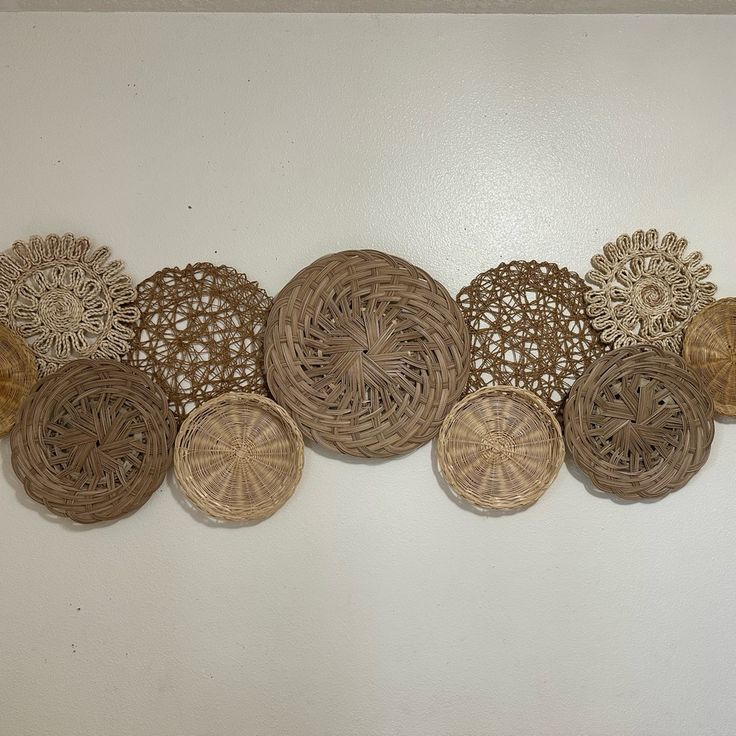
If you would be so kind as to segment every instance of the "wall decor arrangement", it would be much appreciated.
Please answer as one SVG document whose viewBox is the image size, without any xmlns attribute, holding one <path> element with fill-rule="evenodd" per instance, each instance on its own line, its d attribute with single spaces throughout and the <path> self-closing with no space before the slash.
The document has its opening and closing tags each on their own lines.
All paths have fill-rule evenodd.
<svg viewBox="0 0 736 736">
<path fill-rule="evenodd" d="M 442 476 L 461 502 L 482 511 L 514 512 L 534 504 L 557 477 L 566 452 L 599 490 L 630 501 L 661 497 L 681 487 L 706 463 L 714 433 L 714 414 L 736 415 L 736 297 L 715 301 L 709 266 L 676 235 L 640 230 L 604 245 L 586 278 L 554 263 L 512 260 L 479 273 L 454 299 L 438 281 L 406 260 L 375 250 L 349 250 L 323 256 L 297 273 L 273 300 L 257 283 L 231 267 L 204 263 L 162 269 L 135 286 L 106 248 L 70 234 L 18 241 L 0 256 L 0 434 L 10 432 L 11 462 L 28 495 L 53 513 L 83 524 L 118 519 L 142 507 L 173 465 L 182 494 L 195 509 L 218 521 L 257 522 L 271 516 L 291 498 L 302 476 L 305 439 L 337 453 L 363 458 L 388 458 L 406 453 L 436 438 L 437 461 Z"/>
</svg>

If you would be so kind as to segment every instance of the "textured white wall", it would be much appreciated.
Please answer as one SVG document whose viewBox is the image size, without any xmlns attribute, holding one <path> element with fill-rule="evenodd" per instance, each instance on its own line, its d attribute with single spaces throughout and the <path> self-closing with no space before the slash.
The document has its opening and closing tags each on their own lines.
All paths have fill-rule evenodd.
<svg viewBox="0 0 736 736">
<path fill-rule="evenodd" d="M 7 439 L 2 441 L 0 487 L 0 728 L 2 736 L 444 735 L 732 735 L 736 730 L 734 458 L 736 425 L 719 423 L 710 462 L 686 488 L 657 503 L 625 505 L 592 494 L 565 468 L 537 506 L 511 517 L 487 518 L 460 508 L 444 493 L 433 472 L 430 446 L 388 463 L 350 462 L 308 450 L 303 483 L 282 512 L 258 526 L 215 528 L 187 509 L 170 483 L 135 515 L 106 527 L 82 528 L 45 519 L 12 476 Z M 231 16 L 33 15 L 0 17 L 0 241 L 70 229 L 111 245 L 139 280 L 163 266 L 209 259 L 238 266 L 274 294 L 298 268 L 327 252 L 347 247 L 378 247 L 408 258 L 442 279 L 454 294 L 478 272 L 509 258 L 546 258 L 585 272 L 590 255 L 618 233 L 653 226 L 685 234 L 713 266 L 721 296 L 736 294 L 736 142 L 736 17 Z"/>
</svg>

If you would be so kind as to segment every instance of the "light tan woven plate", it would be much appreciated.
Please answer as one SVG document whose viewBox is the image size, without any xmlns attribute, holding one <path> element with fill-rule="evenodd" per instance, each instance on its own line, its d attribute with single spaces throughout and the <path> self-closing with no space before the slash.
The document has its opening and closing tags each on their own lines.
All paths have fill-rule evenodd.
<svg viewBox="0 0 736 736">
<path fill-rule="evenodd" d="M 542 400 L 527 390 L 506 386 L 490 386 L 468 395 L 453 408 L 443 423 L 437 443 L 437 454 L 440 471 L 454 492 L 472 505 L 481 509 L 508 510 L 523 508 L 536 502 L 558 474 L 564 457 L 564 446 L 560 427 L 554 415 Z"/>
<path fill-rule="evenodd" d="M 695 316 L 686 331 L 683 350 L 683 357 L 691 369 L 702 379 L 713 399 L 716 411 L 722 415 L 736 416 L 736 298 L 725 298 L 718 301 L 704 309 Z"/>
<path fill-rule="evenodd" d="M 176 476 L 186 497 L 194 506 L 214 518 L 230 521 L 258 521 L 271 516 L 291 497 L 301 477 L 304 452 L 302 436 L 295 423 L 284 410 L 268 398 L 253 393 L 228 393 L 210 400 L 193 411 L 183 423 L 176 441 L 174 461 Z"/>
<path fill-rule="evenodd" d="M 37 379 L 37 370 L 34 356 L 22 338 L 14 332 L 6 327 L 0 325 L 0 436 L 7 434 L 12 428 L 15 423 L 19 406 L 28 394 Z"/>
</svg>

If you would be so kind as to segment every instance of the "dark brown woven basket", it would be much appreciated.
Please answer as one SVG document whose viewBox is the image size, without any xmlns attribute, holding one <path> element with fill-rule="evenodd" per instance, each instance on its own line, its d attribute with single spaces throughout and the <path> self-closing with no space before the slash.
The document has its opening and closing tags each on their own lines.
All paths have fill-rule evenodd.
<svg viewBox="0 0 736 736">
<path fill-rule="evenodd" d="M 347 454 L 366 457 L 387 457 L 405 453 L 429 441 L 438 431 L 443 419 L 465 388 L 469 367 L 469 337 L 462 315 L 445 288 L 423 271 L 401 259 L 376 251 L 346 251 L 323 257 L 297 274 L 276 298 L 267 325 L 265 337 L 265 362 L 269 387 L 277 401 L 287 409 L 307 437 L 324 446 Z"/>
<path fill-rule="evenodd" d="M 12 428 L 15 423 L 18 409 L 37 379 L 37 369 L 34 355 L 20 336 L 6 327 L 0 325 L 0 436 L 7 434 Z"/>
</svg>

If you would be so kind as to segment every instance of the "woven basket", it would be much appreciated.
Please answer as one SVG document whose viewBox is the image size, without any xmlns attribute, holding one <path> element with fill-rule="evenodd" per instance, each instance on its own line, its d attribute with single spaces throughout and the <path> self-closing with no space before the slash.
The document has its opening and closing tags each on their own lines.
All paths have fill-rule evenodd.
<svg viewBox="0 0 736 736">
<path fill-rule="evenodd" d="M 437 443 L 437 454 L 440 471 L 452 490 L 471 505 L 481 509 L 512 510 L 529 506 L 538 500 L 557 475 L 564 458 L 564 446 L 560 427 L 554 415 L 542 400 L 527 390 L 506 386 L 490 386 L 468 395 L 453 408 L 443 423 Z"/>
<path fill-rule="evenodd" d="M 295 276 L 275 299 L 265 332 L 265 364 L 269 387 L 276 400 L 288 410 L 307 437 L 324 446 L 347 454 L 365 457 L 388 457 L 405 453 L 434 438 L 444 417 L 465 388 L 469 369 L 469 336 L 461 312 L 444 287 L 421 270 L 401 259 L 374 250 L 341 252 L 321 258 Z"/>
<path fill-rule="evenodd" d="M 200 510 L 215 518 L 228 521 L 258 521 L 271 516 L 290 498 L 300 480 L 303 464 L 303 439 L 295 423 L 284 410 L 268 398 L 252 393 L 229 393 L 210 400 L 192 412 L 183 423 L 176 441 L 174 462 L 177 479 L 189 501 Z"/>
<path fill-rule="evenodd" d="M 82 523 L 114 520 L 139 508 L 161 484 L 171 463 L 176 425 L 162 390 L 143 372 L 115 361 L 80 359 L 69 363 L 37 383 L 22 406 L 11 434 L 12 464 L 28 495 L 54 513 Z"/>
<path fill-rule="evenodd" d="M 683 350 L 683 356 L 686 362 L 705 384 L 714 401 L 715 409 L 719 414 L 736 417 L 736 298 L 726 298 L 718 301 L 704 309 L 695 316 L 686 331 Z"/>
<path fill-rule="evenodd" d="M 23 339 L 13 331 L 4 326 L 0 325 L 0 436 L 7 434 L 13 427 L 19 407 L 37 380 L 37 371 L 35 358 Z"/>
<path fill-rule="evenodd" d="M 573 386 L 565 407 L 565 438 L 567 447 L 575 461 L 589 476 L 599 489 L 632 500 L 658 497 L 680 488 L 700 469 L 707 459 L 714 432 L 713 404 L 702 383 L 678 355 L 650 346 L 632 346 L 613 350 L 597 360 Z"/>
</svg>

